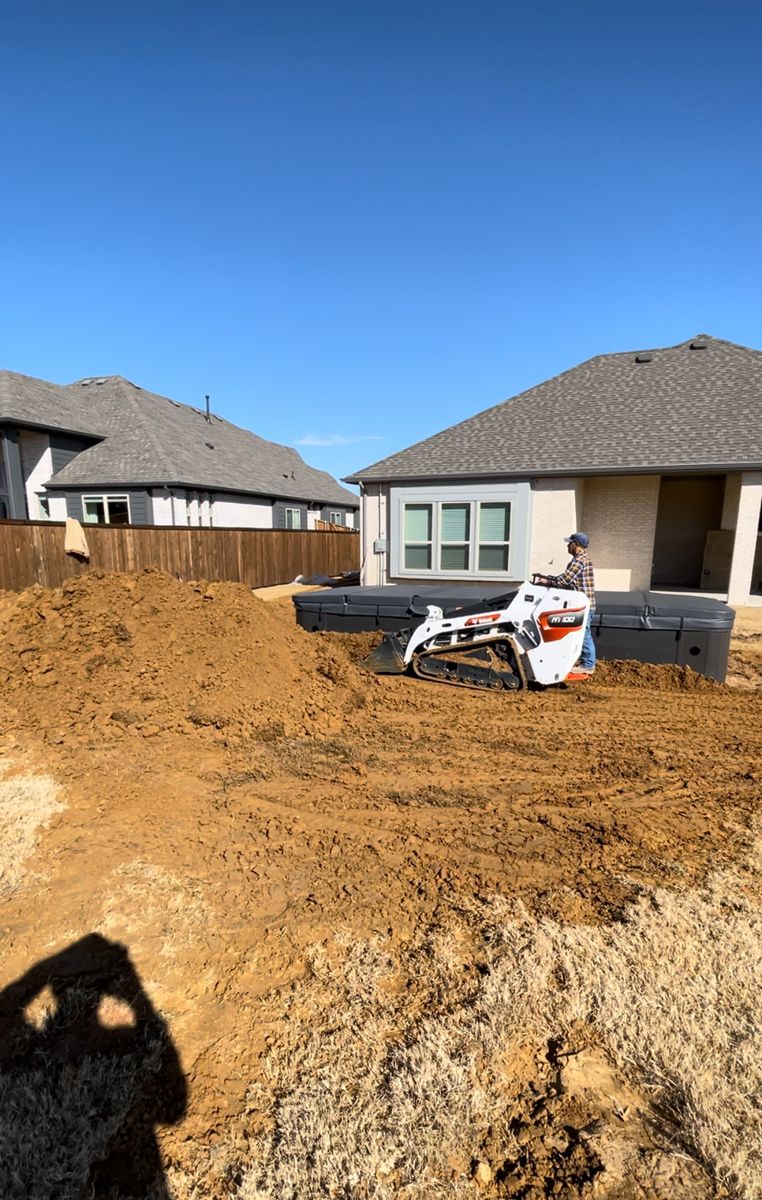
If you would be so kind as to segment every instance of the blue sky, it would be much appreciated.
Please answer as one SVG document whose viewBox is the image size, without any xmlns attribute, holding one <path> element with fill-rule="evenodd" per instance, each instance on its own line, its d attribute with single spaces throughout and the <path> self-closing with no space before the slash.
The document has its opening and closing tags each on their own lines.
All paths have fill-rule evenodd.
<svg viewBox="0 0 762 1200">
<path fill-rule="evenodd" d="M 209 392 L 214 411 L 275 441 L 297 445 L 307 461 L 340 477 L 598 353 L 676 343 L 702 331 L 762 349 L 762 6 L 754 0 L 265 0 L 136 0 L 128 5 L 80 0 L 5 0 L 0 11 L 3 367 L 60 382 L 94 374 L 122 374 L 145 387 L 198 406 Z"/>
</svg>

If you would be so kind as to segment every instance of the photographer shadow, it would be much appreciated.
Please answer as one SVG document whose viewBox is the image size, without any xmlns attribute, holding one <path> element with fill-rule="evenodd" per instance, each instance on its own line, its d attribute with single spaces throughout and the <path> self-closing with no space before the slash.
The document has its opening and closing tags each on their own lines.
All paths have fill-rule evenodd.
<svg viewBox="0 0 762 1200">
<path fill-rule="evenodd" d="M 124 947 L 94 932 L 37 964 L 0 993 L 0 1108 L 3 1112 L 3 1136 L 0 1140 L 0 1195 L 6 1200 L 169 1200 L 155 1126 L 180 1123 L 186 1111 L 187 1085 L 166 1023 L 154 1008 Z"/>
</svg>

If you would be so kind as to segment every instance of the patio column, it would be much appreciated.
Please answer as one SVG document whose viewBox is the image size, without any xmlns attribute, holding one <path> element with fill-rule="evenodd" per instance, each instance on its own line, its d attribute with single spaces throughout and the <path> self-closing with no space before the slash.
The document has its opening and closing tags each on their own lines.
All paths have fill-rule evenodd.
<svg viewBox="0 0 762 1200">
<path fill-rule="evenodd" d="M 753 582 L 752 576 L 756 551 L 762 495 L 762 472 L 746 472 L 742 474 L 735 535 L 728 591 L 728 604 L 748 604 Z"/>
</svg>

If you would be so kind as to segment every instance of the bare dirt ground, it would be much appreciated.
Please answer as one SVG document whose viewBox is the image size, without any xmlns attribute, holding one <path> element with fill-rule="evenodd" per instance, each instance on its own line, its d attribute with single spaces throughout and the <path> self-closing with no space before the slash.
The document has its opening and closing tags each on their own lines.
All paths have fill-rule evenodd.
<svg viewBox="0 0 762 1200">
<path fill-rule="evenodd" d="M 762 972 L 762 857 L 755 846 L 762 774 L 762 619 L 740 621 L 724 687 L 680 668 L 603 663 L 591 682 L 532 694 L 482 694 L 403 678 L 371 677 L 358 666 L 375 637 L 307 634 L 296 627 L 289 599 L 266 604 L 236 584 L 181 584 L 158 573 L 73 580 L 60 590 L 0 595 L 0 710 L 4 772 L 0 779 L 0 893 L 4 902 L 0 988 L 0 1102 L 11 1116 L 0 1136 L 0 1195 L 11 1197 L 240 1197 L 601 1197 L 664 1200 L 762 1196 L 762 1133 L 757 1100 L 762 1082 L 757 999 Z"/>
</svg>

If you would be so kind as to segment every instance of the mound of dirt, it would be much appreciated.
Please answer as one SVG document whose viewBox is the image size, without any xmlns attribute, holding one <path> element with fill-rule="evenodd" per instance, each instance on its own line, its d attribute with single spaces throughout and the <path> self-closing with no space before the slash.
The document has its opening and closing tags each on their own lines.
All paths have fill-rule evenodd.
<svg viewBox="0 0 762 1200">
<path fill-rule="evenodd" d="M 6 700 L 23 716 L 25 726 L 48 731 L 53 739 L 116 737 L 126 732 L 152 736 L 165 732 L 224 730 L 233 737 L 271 728 L 279 733 L 330 732 L 369 684 L 330 642 L 284 624 L 282 612 L 256 598 L 246 586 L 229 583 L 184 584 L 160 572 L 150 571 L 135 576 L 87 574 L 52 591 L 36 587 L 4 601 L 6 634 L 0 650 L 0 683 Z"/>
<path fill-rule="evenodd" d="M 653 691 L 713 691 L 722 686 L 715 681 L 685 666 L 670 664 L 650 664 L 632 660 L 606 661 L 599 660 L 595 674 L 596 683 Z"/>
</svg>

